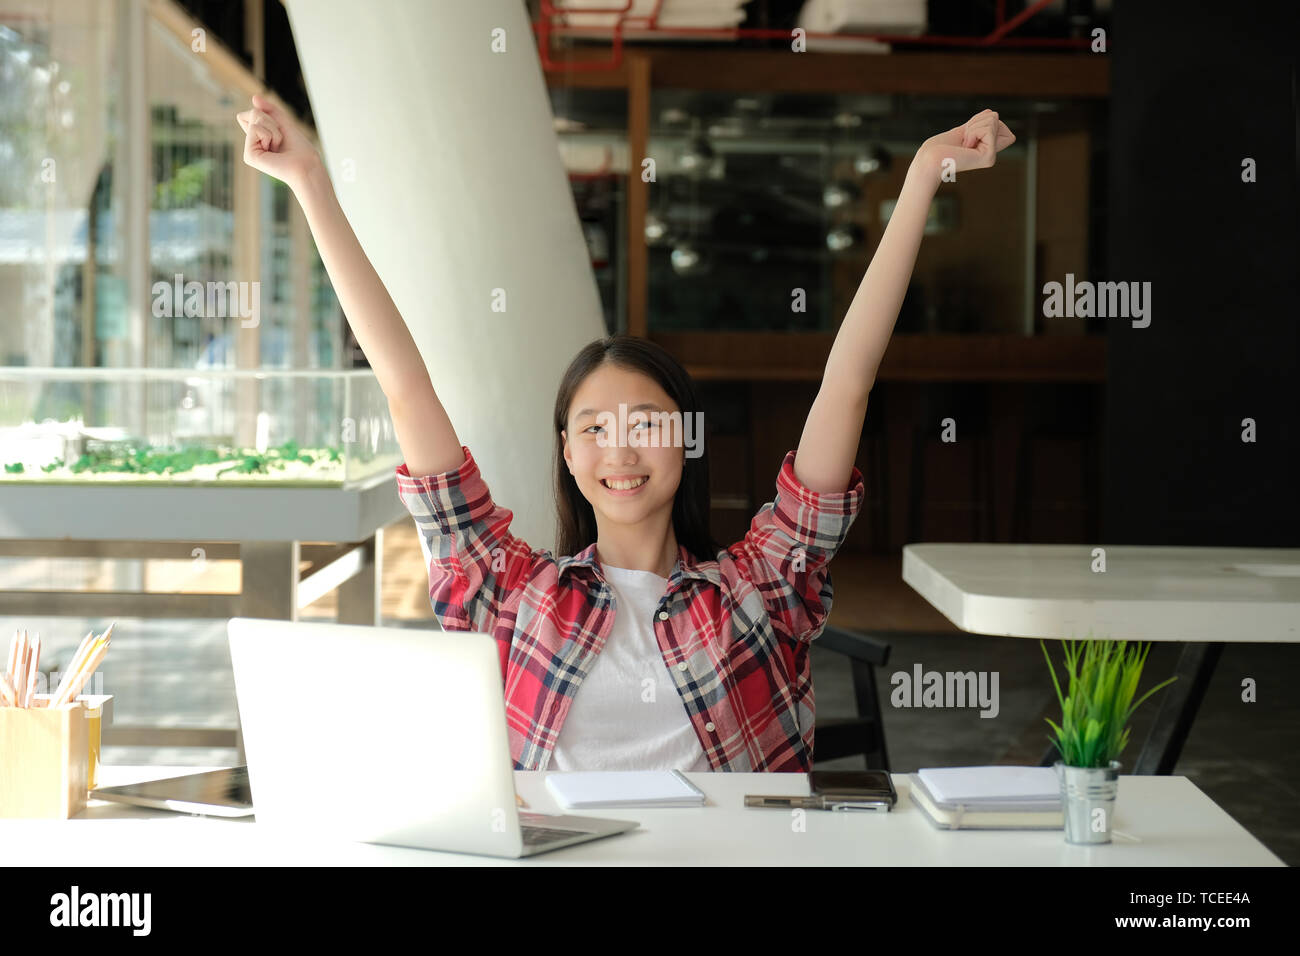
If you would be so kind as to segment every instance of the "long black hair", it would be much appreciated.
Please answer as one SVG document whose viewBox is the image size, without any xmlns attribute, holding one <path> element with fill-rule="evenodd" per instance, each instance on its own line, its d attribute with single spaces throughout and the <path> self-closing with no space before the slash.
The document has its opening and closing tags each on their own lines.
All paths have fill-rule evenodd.
<svg viewBox="0 0 1300 956">
<path fill-rule="evenodd" d="M 610 364 L 647 375 L 669 395 L 681 411 L 683 421 L 702 410 L 696 388 L 688 373 L 666 350 L 651 341 L 628 335 L 613 335 L 590 342 L 575 356 L 560 382 L 554 410 L 555 440 L 555 490 L 557 505 L 557 555 L 574 555 L 596 541 L 598 531 L 593 507 L 580 490 L 565 461 L 563 435 L 573 397 L 584 380 L 601 365 Z M 675 495 L 671 522 L 678 543 L 699 560 L 715 560 L 721 547 L 712 536 L 709 523 L 710 507 L 707 435 L 702 437 L 700 456 L 686 456 L 680 484 Z"/>
</svg>

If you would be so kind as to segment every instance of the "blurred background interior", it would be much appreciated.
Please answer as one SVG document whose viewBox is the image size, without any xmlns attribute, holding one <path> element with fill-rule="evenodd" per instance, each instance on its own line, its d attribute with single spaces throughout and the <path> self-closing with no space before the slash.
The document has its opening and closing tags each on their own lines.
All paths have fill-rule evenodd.
<svg viewBox="0 0 1300 956">
<path fill-rule="evenodd" d="M 1113 10 L 1109 0 L 934 0 L 877 5 L 793 0 L 663 4 L 657 24 L 531 0 L 530 9 L 556 129 L 609 331 L 649 337 L 676 355 L 704 390 L 711 429 L 714 535 L 735 541 L 773 491 L 776 465 L 797 442 L 836 331 L 872 257 L 917 145 L 991 107 L 1019 137 L 991 169 L 938 194 L 893 338 L 870 400 L 859 457 L 868 497 L 834 566 L 834 625 L 887 639 L 891 659 L 871 674 L 887 702 L 891 670 L 1000 670 L 1001 719 L 981 721 L 976 711 L 883 709 L 890 768 L 1038 762 L 1055 700 L 1037 642 L 964 635 L 900 580 L 900 548 L 913 541 L 1296 546 L 1300 529 L 1279 459 L 1214 463 L 1194 447 L 1205 428 L 1228 429 L 1252 408 L 1297 406 L 1270 343 L 1295 348 L 1295 305 L 1275 286 L 1276 316 L 1252 324 L 1254 352 L 1206 347 L 1224 317 L 1159 287 L 1160 314 L 1149 341 L 1136 344 L 1105 318 L 1044 317 L 1040 292 L 1047 281 L 1148 278 L 1115 254 L 1120 239 L 1157 247 L 1186 233 L 1182 218 L 1135 222 L 1125 211 L 1135 149 L 1195 147 L 1206 131 L 1178 129 L 1192 107 L 1167 109 L 1171 85 L 1189 105 L 1213 99 L 1214 78 L 1148 58 L 1150 77 L 1093 48 L 1098 27 L 1111 43 L 1193 35 L 1188 11 Z M 244 168 L 235 112 L 268 86 L 309 126 L 313 118 L 284 7 L 276 0 L 0 0 L 0 371 L 0 428 L 74 411 L 112 422 L 116 399 L 86 384 L 21 381 L 21 368 L 364 370 L 298 206 L 282 183 Z M 235 703 L 222 622 L 140 613 L 119 630 L 104 679 L 117 704 L 104 752 L 107 762 L 214 765 L 231 761 Z M 1239 715 L 1242 674 L 1299 676 L 1294 646 L 1229 645 L 1179 768 L 1285 860 L 1300 863 L 1300 836 L 1272 811 L 1300 798 L 1297 772 L 1277 759 L 1297 744 L 1295 697 L 1262 699 L 1248 722 Z M 71 648 L 99 618 L 61 616 L 52 596 L 87 591 L 239 589 L 239 561 L 211 560 L 198 580 L 186 559 L 35 555 L 0 539 L 0 625 L 33 627 Z M 262 289 L 260 334 L 235 336 L 235 319 L 133 308 L 177 273 L 199 281 L 258 275 Z M 432 627 L 424 564 L 411 520 L 400 518 L 382 530 L 382 619 L 397 626 Z M 814 648 L 819 724 L 857 715 L 853 670 L 845 657 Z M 1208 245 L 1233 269 L 1235 237 L 1249 229 L 1210 187 L 1191 195 Z M 155 393 L 158 415 L 212 400 L 199 378 Z M 1157 644 L 1146 665 L 1150 681 L 1172 670 L 1178 647 Z M 1178 423 L 1190 389 L 1222 419 Z M 788 54 L 793 27 L 842 35 L 810 38 L 806 56 Z M 942 443 L 934 422 L 959 416 L 960 441 Z M 303 608 L 301 617 L 333 618 L 334 594 Z M 817 762 L 821 769 L 863 767 L 861 753 Z M 655 157 L 655 187 L 641 179 L 640 156 Z M 1134 718 L 1138 742 L 1151 708 Z M 198 29 L 207 55 L 193 56 Z"/>
</svg>

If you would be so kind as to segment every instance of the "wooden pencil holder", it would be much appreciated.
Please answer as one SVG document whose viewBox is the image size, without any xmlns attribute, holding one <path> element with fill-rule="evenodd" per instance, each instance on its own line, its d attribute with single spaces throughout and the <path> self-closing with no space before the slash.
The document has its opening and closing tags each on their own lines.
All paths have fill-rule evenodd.
<svg viewBox="0 0 1300 956">
<path fill-rule="evenodd" d="M 86 700 L 79 698 L 62 707 L 51 709 L 47 697 L 34 700 L 31 708 L 0 707 L 0 818 L 41 818 L 68 819 L 84 809 L 87 801 L 89 761 L 89 731 Z"/>
<path fill-rule="evenodd" d="M 74 699 L 85 703 L 86 710 L 88 753 L 87 789 L 93 791 L 98 785 L 98 773 L 100 766 L 102 727 L 112 722 L 112 707 L 113 695 L 99 694 L 80 694 Z M 33 700 L 48 703 L 52 694 L 35 694 Z"/>
</svg>

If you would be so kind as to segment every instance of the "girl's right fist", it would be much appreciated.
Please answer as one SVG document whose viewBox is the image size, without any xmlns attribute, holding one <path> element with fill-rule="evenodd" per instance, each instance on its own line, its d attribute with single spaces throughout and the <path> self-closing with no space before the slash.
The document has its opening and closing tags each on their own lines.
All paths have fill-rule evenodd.
<svg viewBox="0 0 1300 956">
<path fill-rule="evenodd" d="M 253 95 L 251 109 L 236 114 L 237 121 L 246 134 L 243 158 L 247 165 L 284 182 L 296 192 L 314 169 L 322 166 L 319 153 L 292 120 L 280 109 L 262 96 Z"/>
</svg>

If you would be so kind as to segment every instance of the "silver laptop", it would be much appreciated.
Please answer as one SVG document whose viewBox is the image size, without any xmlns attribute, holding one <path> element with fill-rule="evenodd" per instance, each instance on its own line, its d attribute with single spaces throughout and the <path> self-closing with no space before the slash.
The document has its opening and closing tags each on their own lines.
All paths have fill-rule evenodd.
<svg viewBox="0 0 1300 956">
<path fill-rule="evenodd" d="M 236 617 L 228 622 L 230 650 L 256 822 L 358 841 L 513 858 L 527 856 L 636 829 L 637 822 L 577 816 L 552 816 L 518 810 L 507 733 L 502 680 L 496 641 L 485 634 L 290 622 Z"/>
</svg>

